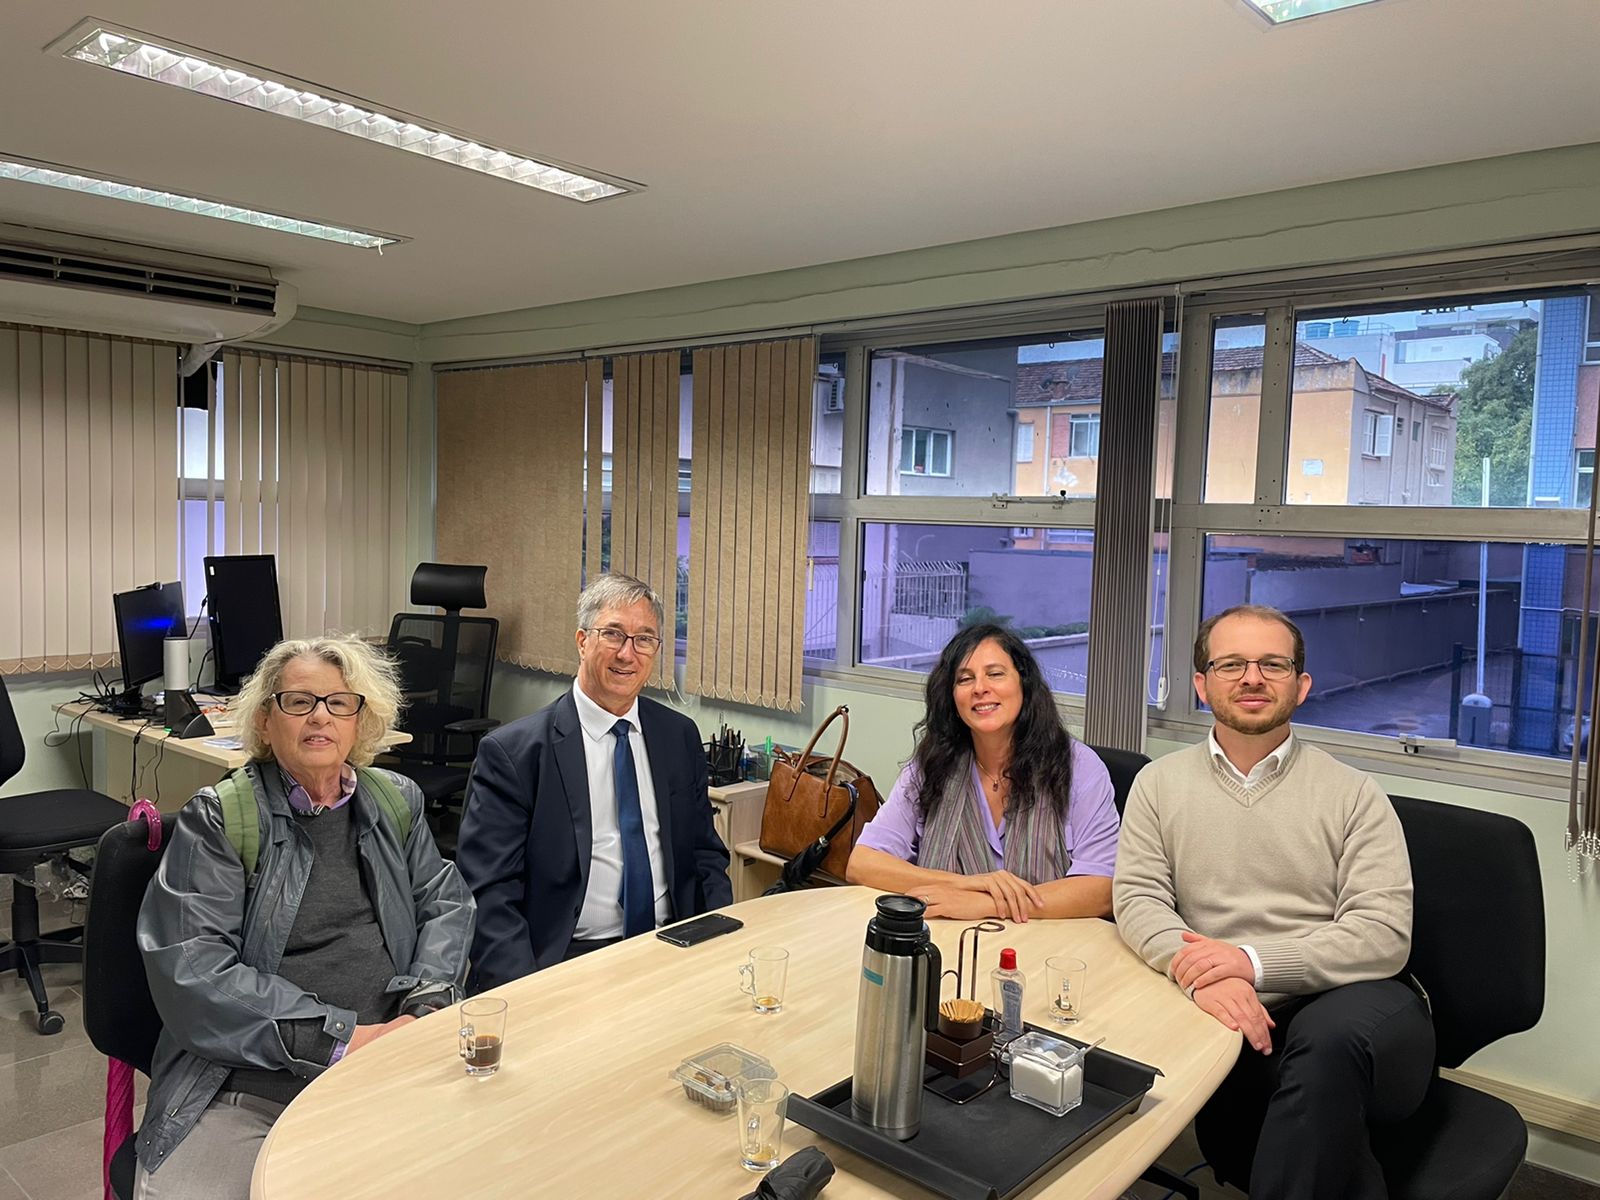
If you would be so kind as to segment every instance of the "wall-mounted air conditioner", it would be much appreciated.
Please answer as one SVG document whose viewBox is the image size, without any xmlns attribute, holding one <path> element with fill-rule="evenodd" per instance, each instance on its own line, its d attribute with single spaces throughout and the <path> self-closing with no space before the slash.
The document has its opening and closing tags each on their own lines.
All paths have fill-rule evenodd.
<svg viewBox="0 0 1600 1200">
<path fill-rule="evenodd" d="M 295 287 L 276 280 L 266 267 L 88 237 L 0 223 L 0 321 L 126 336 L 193 345 L 230 342 L 261 335 L 288 323 L 297 308 Z"/>
<path fill-rule="evenodd" d="M 844 393 L 845 381 L 842 375 L 827 373 L 818 373 L 814 380 L 820 402 L 819 407 L 822 412 L 832 414 L 844 413 Z"/>
</svg>

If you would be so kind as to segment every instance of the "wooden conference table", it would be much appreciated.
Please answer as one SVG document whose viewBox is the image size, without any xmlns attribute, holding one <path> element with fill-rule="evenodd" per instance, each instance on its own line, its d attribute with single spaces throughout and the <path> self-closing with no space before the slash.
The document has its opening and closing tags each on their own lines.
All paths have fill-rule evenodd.
<svg viewBox="0 0 1600 1200">
<path fill-rule="evenodd" d="M 490 1080 L 469 1079 L 457 1054 L 458 1009 L 448 1009 L 386 1035 L 322 1075 L 286 1110 L 269 1135 L 254 1168 L 252 1200 L 385 1200 L 398 1195 L 454 1197 L 739 1197 L 759 1182 L 738 1164 L 736 1119 L 691 1103 L 669 1073 L 686 1057 L 726 1040 L 767 1056 L 794 1094 L 811 1095 L 851 1075 L 857 987 L 865 928 L 878 892 L 848 886 L 753 899 L 726 910 L 745 922 L 744 929 L 685 950 L 644 936 L 512 982 L 493 993 L 510 1001 L 504 1065 Z M 1072 1033 L 1163 1070 L 1143 1104 L 1023 1194 L 1029 1197 L 1115 1198 L 1157 1158 L 1224 1078 L 1238 1054 L 1240 1038 L 1206 1015 L 1126 948 L 1107 921 L 1034 921 L 982 937 L 981 996 L 1002 946 L 1015 946 L 1028 981 L 1024 1018 L 1044 1025 L 1043 961 L 1050 954 L 1069 953 L 1088 962 L 1084 1015 Z M 784 1157 L 806 1145 L 820 1145 L 838 1169 L 823 1196 L 923 1198 L 932 1193 L 790 1122 L 784 1133 Z M 779 1014 L 757 1015 L 738 986 L 738 967 L 756 945 L 783 945 L 791 954 L 785 1009 Z M 961 922 L 929 923 L 946 963 L 954 966 Z"/>
<path fill-rule="evenodd" d="M 231 771 L 249 762 L 245 750 L 212 745 L 205 737 L 184 739 L 170 735 L 163 727 L 141 718 L 124 718 L 98 710 L 86 703 L 76 702 L 56 705 L 59 716 L 103 735 L 104 753 L 97 757 L 94 774 L 97 789 L 128 805 L 133 804 L 136 779 L 139 794 L 153 798 L 161 812 L 177 812 L 200 788 L 217 782 Z M 222 708 L 198 696 L 210 716 L 218 739 L 237 734 Z M 397 731 L 387 734 L 381 743 L 383 750 L 411 741 L 411 735 Z"/>
</svg>

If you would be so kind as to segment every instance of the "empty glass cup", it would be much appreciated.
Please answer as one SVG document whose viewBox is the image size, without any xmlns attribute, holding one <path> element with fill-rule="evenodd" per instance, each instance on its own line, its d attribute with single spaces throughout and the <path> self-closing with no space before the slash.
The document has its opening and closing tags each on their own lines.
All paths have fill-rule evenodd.
<svg viewBox="0 0 1600 1200">
<path fill-rule="evenodd" d="M 741 1165 L 750 1171 L 763 1172 L 777 1166 L 782 1156 L 782 1142 L 789 1088 L 775 1080 L 743 1080 L 737 1087 L 738 1127 Z"/>
<path fill-rule="evenodd" d="M 749 961 L 740 967 L 741 990 L 752 996 L 752 1006 L 757 1013 L 776 1013 L 782 1011 L 786 981 L 789 953 L 786 949 L 774 947 L 757 947 L 749 952 Z"/>
<path fill-rule="evenodd" d="M 1059 1024 L 1073 1024 L 1081 1017 L 1087 968 L 1084 961 L 1075 957 L 1055 956 L 1046 959 L 1046 990 L 1047 1012 L 1050 1019 Z"/>
</svg>

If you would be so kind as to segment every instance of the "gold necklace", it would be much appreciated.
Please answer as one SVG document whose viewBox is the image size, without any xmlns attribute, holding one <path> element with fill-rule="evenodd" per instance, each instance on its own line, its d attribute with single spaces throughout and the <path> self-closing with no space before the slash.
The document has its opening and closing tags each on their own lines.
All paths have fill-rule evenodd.
<svg viewBox="0 0 1600 1200">
<path fill-rule="evenodd" d="M 1004 768 L 997 772 L 992 772 L 978 760 L 978 764 L 982 777 L 988 781 L 992 789 L 997 792 L 1002 789 L 1002 778 L 1004 774 Z"/>
</svg>

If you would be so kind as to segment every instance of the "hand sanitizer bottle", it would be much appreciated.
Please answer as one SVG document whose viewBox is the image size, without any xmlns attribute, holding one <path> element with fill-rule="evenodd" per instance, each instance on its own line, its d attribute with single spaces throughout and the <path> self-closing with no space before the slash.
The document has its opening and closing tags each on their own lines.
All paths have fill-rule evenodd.
<svg viewBox="0 0 1600 1200">
<path fill-rule="evenodd" d="M 1022 1010 L 1025 982 L 1025 976 L 1017 967 L 1015 949 L 1005 948 L 1000 951 L 999 966 L 991 974 L 994 990 L 994 1009 L 1001 1024 L 1000 1039 L 1009 1039 L 1020 1034 L 1023 1028 Z"/>
</svg>

